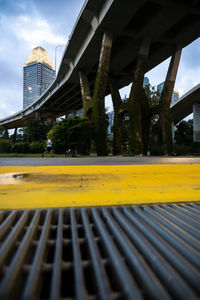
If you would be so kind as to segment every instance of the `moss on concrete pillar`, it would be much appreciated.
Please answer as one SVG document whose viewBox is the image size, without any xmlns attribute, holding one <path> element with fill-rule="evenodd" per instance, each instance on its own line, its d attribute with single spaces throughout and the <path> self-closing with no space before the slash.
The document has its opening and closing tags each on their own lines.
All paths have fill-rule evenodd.
<svg viewBox="0 0 200 300">
<path fill-rule="evenodd" d="M 123 129 L 123 123 L 125 111 L 124 111 L 121 113 L 115 114 L 114 117 L 113 134 L 113 155 L 118 155 L 122 154 L 122 147 Z"/>
<path fill-rule="evenodd" d="M 89 105 L 88 105 L 91 100 L 91 96 L 89 84 L 88 79 L 85 73 L 86 72 L 80 71 L 79 74 L 81 90 L 82 97 L 82 101 L 84 112 L 84 117 L 89 117 L 88 112 Z"/>
<path fill-rule="evenodd" d="M 193 106 L 193 140 L 194 142 L 198 142 L 199 144 L 200 140 L 200 103 L 194 103 Z"/>
<path fill-rule="evenodd" d="M 130 143 L 131 152 L 136 155 L 143 155 L 143 137 L 142 106 L 145 101 L 146 96 L 143 87 L 143 82 L 145 73 L 149 50 L 150 44 L 150 39 L 145 38 L 141 43 L 135 68 L 133 82 L 128 103 L 129 110 L 130 124 L 132 133 L 132 137 Z"/>
<path fill-rule="evenodd" d="M 173 149 L 172 132 L 171 124 L 170 107 L 173 91 L 177 73 L 178 68 L 180 60 L 181 54 L 182 49 L 177 51 L 176 51 L 174 55 L 171 58 L 163 90 L 161 94 L 160 101 L 159 113 L 160 119 L 160 123 L 162 135 L 162 140 L 164 152 L 165 155 L 169 155 L 171 154 Z"/>
<path fill-rule="evenodd" d="M 93 96 L 92 101 L 93 103 L 92 116 L 95 126 L 95 136 L 97 151 L 97 155 L 107 155 L 106 142 L 107 135 L 106 130 L 105 105 L 104 100 L 107 86 L 110 57 L 112 44 L 112 41 L 109 35 L 106 32 L 103 37 L 101 50 L 98 69 L 95 84 Z"/>
</svg>

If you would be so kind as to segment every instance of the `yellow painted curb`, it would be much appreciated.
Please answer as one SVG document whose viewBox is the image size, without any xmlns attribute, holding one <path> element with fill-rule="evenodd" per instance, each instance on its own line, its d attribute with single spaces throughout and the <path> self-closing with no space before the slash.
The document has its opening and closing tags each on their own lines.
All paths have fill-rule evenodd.
<svg viewBox="0 0 200 300">
<path fill-rule="evenodd" d="M 22 209 L 60 207 L 94 206 L 113 205 L 172 202 L 200 201 L 200 165 L 178 165 L 123 165 L 107 166 L 103 165 L 99 166 L 53 166 L 31 167 L 0 167 L 0 209 Z"/>
</svg>

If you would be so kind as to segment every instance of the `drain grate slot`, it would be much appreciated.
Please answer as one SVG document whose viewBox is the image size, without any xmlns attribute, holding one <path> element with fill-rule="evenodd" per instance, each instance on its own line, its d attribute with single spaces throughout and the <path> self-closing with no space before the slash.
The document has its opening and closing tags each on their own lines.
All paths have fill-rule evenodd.
<svg viewBox="0 0 200 300">
<path fill-rule="evenodd" d="M 55 209 L 0 211 L 0 295 L 1 299 L 72 299 L 181 299 L 194 299 L 200 297 L 200 203 L 144 205 L 92 208 L 67 208 Z"/>
</svg>

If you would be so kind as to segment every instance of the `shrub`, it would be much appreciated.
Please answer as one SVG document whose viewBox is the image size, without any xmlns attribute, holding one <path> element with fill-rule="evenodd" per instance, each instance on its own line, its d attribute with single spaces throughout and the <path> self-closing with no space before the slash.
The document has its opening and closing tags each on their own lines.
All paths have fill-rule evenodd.
<svg viewBox="0 0 200 300">
<path fill-rule="evenodd" d="M 75 152 L 75 151 L 82 154 L 88 154 L 90 150 L 90 146 L 93 127 L 91 122 L 86 118 L 82 118 L 78 116 L 76 116 L 72 118 L 63 119 L 63 120 L 56 123 L 53 127 L 48 134 L 48 136 L 52 136 L 53 144 L 53 148 L 56 153 L 65 153 L 65 151 L 69 148 Z"/>
<path fill-rule="evenodd" d="M 16 143 L 12 146 L 11 152 L 12 151 L 14 153 L 28 153 L 29 151 L 29 143 L 27 142 L 18 142 Z"/>
<path fill-rule="evenodd" d="M 156 145 L 151 144 L 150 147 L 150 154 L 155 156 L 159 155 L 157 156 L 163 155 L 163 151 L 164 153 L 163 149 L 163 145 L 155 144 Z"/>
<path fill-rule="evenodd" d="M 44 143 L 40 142 L 33 142 L 29 144 L 29 152 L 32 153 L 42 153 L 44 151 L 45 147 L 44 148 Z"/>
<path fill-rule="evenodd" d="M 177 144 L 175 143 L 173 147 L 173 150 L 176 155 L 184 155 L 188 153 L 189 152 L 188 147 L 184 144 Z"/>
<path fill-rule="evenodd" d="M 200 154 L 200 142 L 192 142 L 191 147 L 191 153 L 198 154 Z"/>
<path fill-rule="evenodd" d="M 12 146 L 12 142 L 10 140 L 4 139 L 0 139 L 0 153 L 9 153 L 11 149 Z"/>
</svg>

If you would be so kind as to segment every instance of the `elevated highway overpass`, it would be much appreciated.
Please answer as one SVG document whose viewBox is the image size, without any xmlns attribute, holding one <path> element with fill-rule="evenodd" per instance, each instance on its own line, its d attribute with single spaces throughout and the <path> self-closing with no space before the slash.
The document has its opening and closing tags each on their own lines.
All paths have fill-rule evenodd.
<svg viewBox="0 0 200 300">
<path fill-rule="evenodd" d="M 198 84 L 181 97 L 179 101 L 171 108 L 171 117 L 174 124 L 175 125 L 192 113 L 193 113 L 193 137 L 194 141 L 200 141 L 200 84 Z"/>
<path fill-rule="evenodd" d="M 182 96 L 176 104 L 171 107 L 171 113 L 172 119 L 175 125 L 192 113 L 193 113 L 193 108 L 194 104 L 199 103 L 200 105 L 200 84 L 198 84 Z"/>
<path fill-rule="evenodd" d="M 57 76 L 52 84 L 45 93 L 30 106 L 23 110 L 13 115 L 0 120 L 0 124 L 9 129 L 23 126 L 25 123 L 25 118 L 35 114 L 45 119 L 64 115 L 82 107 L 81 91 L 79 80 L 79 71 L 84 70 L 87 74 L 91 90 L 93 89 L 96 76 L 103 33 L 106 32 L 112 37 L 112 49 L 110 61 L 109 72 L 115 79 L 119 89 L 129 84 L 133 79 L 133 74 L 141 41 L 143 38 L 147 37 L 151 39 L 151 43 L 149 51 L 148 63 L 145 69 L 146 72 L 154 67 L 169 57 L 174 53 L 174 49 L 181 49 L 189 44 L 200 36 L 200 0 L 187 1 L 173 0 L 122 0 L 124 1 L 110 0 L 105 1 L 99 0 L 88 0 L 84 4 L 77 19 L 69 39 L 67 43 Z M 111 93 L 107 89 L 106 94 Z"/>
</svg>

